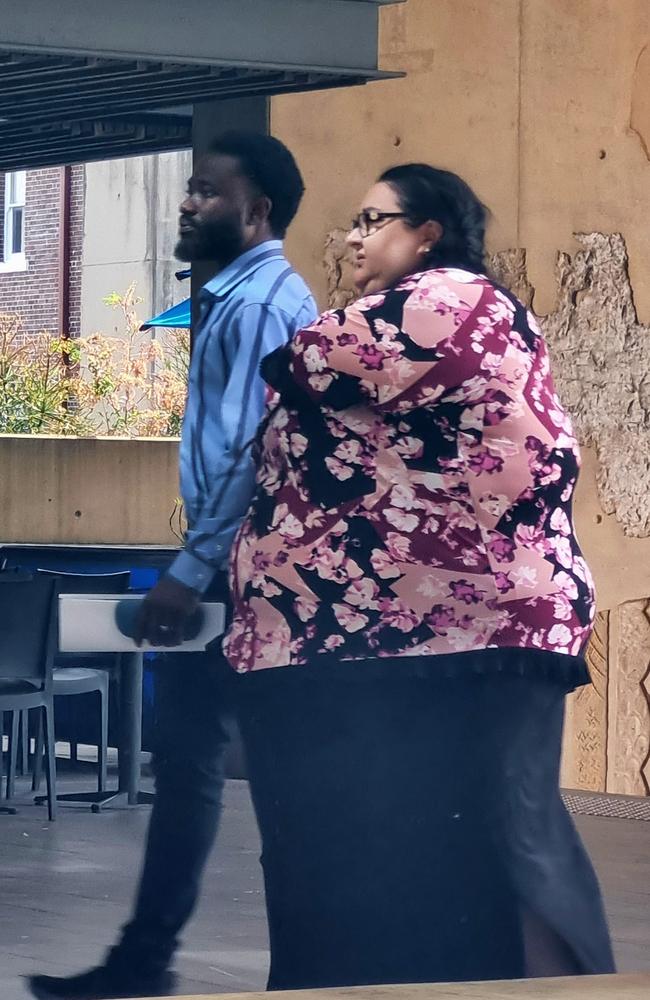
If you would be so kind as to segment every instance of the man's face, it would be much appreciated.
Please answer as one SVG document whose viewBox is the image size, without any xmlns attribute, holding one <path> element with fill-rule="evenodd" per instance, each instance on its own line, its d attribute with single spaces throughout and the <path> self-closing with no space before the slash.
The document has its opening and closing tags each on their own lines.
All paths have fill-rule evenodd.
<svg viewBox="0 0 650 1000">
<path fill-rule="evenodd" d="M 193 174 L 188 183 L 188 194 L 179 207 L 179 239 L 175 251 L 176 257 L 183 261 L 213 260 L 224 266 L 243 252 L 255 229 L 254 207 L 257 197 L 249 180 L 241 174 L 239 163 L 234 157 L 214 154 L 202 157 L 197 163 Z"/>
</svg>

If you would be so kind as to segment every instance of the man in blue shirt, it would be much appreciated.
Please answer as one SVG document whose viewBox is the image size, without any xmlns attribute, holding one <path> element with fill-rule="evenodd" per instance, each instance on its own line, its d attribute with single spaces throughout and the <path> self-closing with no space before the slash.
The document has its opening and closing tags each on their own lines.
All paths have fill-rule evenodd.
<svg viewBox="0 0 650 1000">
<path fill-rule="evenodd" d="M 203 597 L 228 601 L 225 572 L 230 546 L 254 491 L 255 469 L 249 445 L 264 414 L 266 388 L 259 374 L 260 360 L 315 318 L 317 310 L 309 289 L 284 258 L 281 241 L 298 208 L 304 189 L 300 172 L 290 152 L 277 139 L 252 133 L 227 133 L 198 161 L 180 209 L 180 237 L 175 254 L 183 261 L 216 261 L 219 273 L 200 290 L 200 317 L 193 348 L 180 454 L 180 482 L 188 524 L 186 544 L 169 569 L 144 600 L 137 628 L 138 636 L 160 646 L 175 646 Z M 80 975 L 65 978 L 36 976 L 29 980 L 33 994 L 42 1000 L 107 1000 L 119 997 L 169 995 L 175 982 L 170 966 L 179 933 L 197 902 L 202 872 L 217 831 L 223 780 L 222 765 L 227 736 L 224 726 L 231 672 L 219 649 L 203 654 L 167 654 L 157 676 L 155 769 L 156 797 L 151 816 L 144 864 L 133 917 L 103 964 Z"/>
</svg>

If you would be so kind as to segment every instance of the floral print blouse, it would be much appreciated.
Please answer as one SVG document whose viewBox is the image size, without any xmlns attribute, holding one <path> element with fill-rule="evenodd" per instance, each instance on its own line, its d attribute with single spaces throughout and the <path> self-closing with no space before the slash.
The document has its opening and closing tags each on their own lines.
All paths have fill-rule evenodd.
<svg viewBox="0 0 650 1000">
<path fill-rule="evenodd" d="M 259 438 L 259 466 L 256 495 L 234 545 L 231 566 L 233 619 L 224 649 L 238 672 L 320 661 L 423 656 L 512 647 L 579 656 L 588 638 L 594 613 L 593 584 L 573 531 L 572 500 L 580 458 L 571 424 L 556 395 L 545 344 L 533 317 L 517 299 L 484 276 L 452 268 L 414 274 L 384 293 L 365 296 L 346 309 L 328 312 L 265 360 L 261 372 L 277 394 Z"/>
</svg>

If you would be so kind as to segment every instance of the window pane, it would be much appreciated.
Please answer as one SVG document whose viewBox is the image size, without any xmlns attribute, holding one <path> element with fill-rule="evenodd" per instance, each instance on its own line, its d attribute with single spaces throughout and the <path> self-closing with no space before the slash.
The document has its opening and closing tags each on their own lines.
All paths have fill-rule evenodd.
<svg viewBox="0 0 650 1000">
<path fill-rule="evenodd" d="M 8 206 L 23 206 L 25 202 L 25 193 L 26 171 L 12 172 L 7 174 L 6 195 Z"/>
<path fill-rule="evenodd" d="M 11 236 L 10 247 L 10 253 L 15 254 L 22 253 L 23 249 L 23 208 L 10 208 L 11 216 L 9 230 Z"/>
</svg>

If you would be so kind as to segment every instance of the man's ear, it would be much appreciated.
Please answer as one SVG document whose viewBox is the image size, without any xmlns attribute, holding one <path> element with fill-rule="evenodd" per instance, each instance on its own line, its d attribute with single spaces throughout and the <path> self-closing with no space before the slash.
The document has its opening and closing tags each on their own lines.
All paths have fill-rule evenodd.
<svg viewBox="0 0 650 1000">
<path fill-rule="evenodd" d="M 258 226 L 268 221 L 273 207 L 271 199 L 264 195 L 260 195 L 251 203 L 248 220 L 249 225 Z"/>
</svg>

